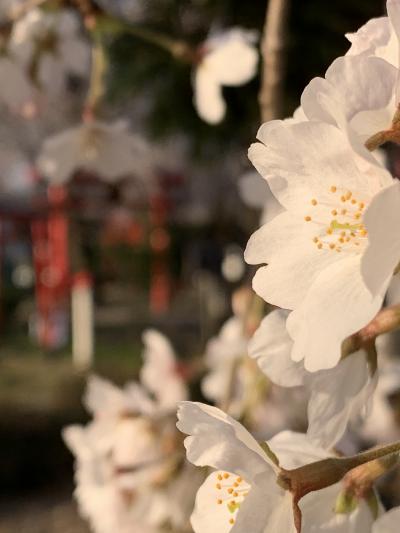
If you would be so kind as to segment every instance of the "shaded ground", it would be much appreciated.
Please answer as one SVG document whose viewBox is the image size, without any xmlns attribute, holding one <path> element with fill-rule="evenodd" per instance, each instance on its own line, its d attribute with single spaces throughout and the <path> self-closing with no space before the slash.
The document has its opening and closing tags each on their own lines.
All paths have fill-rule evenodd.
<svg viewBox="0 0 400 533">
<path fill-rule="evenodd" d="M 7 343 L 0 346 L 0 533 L 88 533 L 88 528 L 78 516 L 72 497 L 73 483 L 73 465 L 71 455 L 62 442 L 60 431 L 66 424 L 83 422 L 88 418 L 80 404 L 86 376 L 75 371 L 67 354 L 57 354 L 42 355 L 38 350 L 26 345 L 22 348 L 14 340 L 14 345 Z M 96 359 L 96 372 L 121 383 L 135 376 L 139 363 L 139 347 L 116 342 L 111 346 L 103 345 Z"/>
<path fill-rule="evenodd" d="M 70 498 L 70 494 L 57 491 L 57 495 L 45 493 L 41 493 L 33 497 L 20 500 L 10 501 L 0 506 L 0 533 L 89 533 L 89 529 L 78 515 L 75 503 Z"/>
</svg>

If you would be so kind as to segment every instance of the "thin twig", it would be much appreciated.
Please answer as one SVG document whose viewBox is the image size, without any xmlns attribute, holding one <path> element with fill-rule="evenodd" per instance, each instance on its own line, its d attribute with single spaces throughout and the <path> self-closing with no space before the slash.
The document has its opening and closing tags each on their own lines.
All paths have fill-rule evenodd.
<svg viewBox="0 0 400 533">
<path fill-rule="evenodd" d="M 262 80 L 259 96 L 259 101 L 262 120 L 264 122 L 278 118 L 282 118 L 282 88 L 285 70 L 285 53 L 287 22 L 289 7 L 289 0 L 269 0 L 266 12 L 263 39 L 261 47 L 261 51 L 263 59 Z"/>
</svg>

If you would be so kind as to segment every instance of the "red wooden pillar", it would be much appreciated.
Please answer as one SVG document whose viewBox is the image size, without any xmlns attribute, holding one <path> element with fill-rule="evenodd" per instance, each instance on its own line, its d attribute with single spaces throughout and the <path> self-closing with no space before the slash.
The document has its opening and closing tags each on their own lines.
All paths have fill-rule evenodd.
<svg viewBox="0 0 400 533">
<path fill-rule="evenodd" d="M 159 314 L 167 311 L 170 305 L 171 293 L 171 278 L 168 266 L 168 253 L 170 242 L 170 237 L 166 227 L 168 208 L 168 202 L 166 197 L 161 192 L 150 199 L 150 222 L 151 226 L 150 239 L 150 246 L 152 253 L 152 257 L 150 287 L 150 308 L 153 313 Z"/>
<path fill-rule="evenodd" d="M 49 209 L 47 217 L 32 220 L 31 227 L 35 276 L 35 289 L 37 316 L 36 325 L 36 333 L 39 344 L 46 350 L 56 349 L 63 346 L 67 342 L 68 319 L 69 270 L 68 259 L 68 223 L 65 211 L 66 192 L 63 186 L 49 186 L 48 191 L 48 203 Z"/>
</svg>

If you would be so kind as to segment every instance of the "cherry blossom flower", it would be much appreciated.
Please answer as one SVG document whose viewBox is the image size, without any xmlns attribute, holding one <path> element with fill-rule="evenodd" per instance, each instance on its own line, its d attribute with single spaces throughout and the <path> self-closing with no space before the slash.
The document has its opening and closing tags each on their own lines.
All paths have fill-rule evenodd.
<svg viewBox="0 0 400 533">
<path fill-rule="evenodd" d="M 180 437 L 176 429 L 174 417 L 177 403 L 188 395 L 182 379 L 176 372 L 176 361 L 172 348 L 166 338 L 155 330 L 147 330 L 144 334 L 144 363 L 141 374 L 141 383 L 129 383 L 122 389 L 101 378 L 93 376 L 89 379 L 84 401 L 86 408 L 93 416 L 93 420 L 86 426 L 68 426 L 63 433 L 65 441 L 76 457 L 76 496 L 82 513 L 90 522 L 96 533 L 133 532 L 158 533 L 166 523 L 186 530 L 195 494 L 204 477 L 189 464 L 182 463 L 182 455 L 179 449 Z"/>
<path fill-rule="evenodd" d="M 248 243 L 244 258 L 251 264 L 268 263 L 258 270 L 253 280 L 253 289 L 270 304 L 293 310 L 288 323 L 288 331 L 294 341 L 292 357 L 295 362 L 305 358 L 305 369 L 312 371 L 334 367 L 340 359 L 342 341 L 368 323 L 380 309 L 387 286 L 400 259 L 400 243 L 396 228 L 400 221 L 400 186 L 383 167 L 366 164 L 351 148 L 342 132 L 330 124 L 314 122 L 287 123 L 280 121 L 273 121 L 262 126 L 257 134 L 260 142 L 251 146 L 249 153 L 250 160 L 268 183 L 272 192 L 285 210 L 254 233 Z"/>
<path fill-rule="evenodd" d="M 399 92 L 398 81 L 399 63 L 400 3 L 396 0 L 389 0 L 387 4 L 389 16 L 371 20 L 356 33 L 348 35 L 352 45 L 347 55 L 336 59 L 328 69 L 324 78 L 314 78 L 304 90 L 301 100 L 302 109 L 308 119 L 326 122 L 337 126 L 346 133 L 355 151 L 371 162 L 375 162 L 376 155 L 370 152 L 390 138 L 384 136 L 388 134 L 394 139 L 392 130 L 395 122 L 399 101 Z"/>
<path fill-rule="evenodd" d="M 221 122 L 225 115 L 226 107 L 222 90 L 222 86 L 238 86 L 246 83 L 254 77 L 256 73 L 258 58 L 258 54 L 254 44 L 257 37 L 255 32 L 244 30 L 240 28 L 232 28 L 221 33 L 210 35 L 202 45 L 200 53 L 200 60 L 196 67 L 193 77 L 194 93 L 194 103 L 199 116 L 208 123 L 215 124 Z"/>
<path fill-rule="evenodd" d="M 177 428 L 189 436 L 184 440 L 188 460 L 198 466 L 211 466 L 214 470 L 200 488 L 197 495 L 195 508 L 191 520 L 195 533 L 248 532 L 257 533 L 296 532 L 292 511 L 292 499 L 290 493 L 279 486 L 276 482 L 280 469 L 276 462 L 286 469 L 294 468 L 328 457 L 327 453 L 310 442 L 305 435 L 288 431 L 282 432 L 266 443 L 272 453 L 259 445 L 243 426 L 217 408 L 198 403 L 184 402 L 179 406 Z M 338 484 L 323 490 L 309 494 L 300 502 L 305 526 L 302 531 L 318 531 L 330 525 L 332 531 L 348 531 L 349 523 L 355 520 L 360 524 L 372 524 L 373 516 L 365 502 L 360 500 L 354 512 L 339 516 L 334 514 L 335 501 L 341 489 Z"/>
<path fill-rule="evenodd" d="M 82 516 L 89 521 L 95 533 L 113 533 L 117 531 L 124 533 L 161 533 L 161 526 L 168 516 L 169 501 L 168 494 L 149 486 L 148 480 L 134 488 L 127 485 L 122 475 L 115 466 L 111 456 L 99 447 L 97 432 L 92 424 L 85 428 L 78 426 L 70 426 L 64 429 L 63 434 L 64 440 L 76 457 L 77 462 L 75 472 L 76 487 L 75 494 Z"/>
<path fill-rule="evenodd" d="M 43 89 L 46 93 L 58 95 L 65 89 L 68 76 L 72 75 L 82 78 L 86 78 L 89 71 L 90 59 L 90 48 L 88 44 L 80 35 L 80 27 L 79 20 L 72 10 L 62 10 L 46 12 L 38 8 L 30 10 L 14 24 L 9 42 L 9 48 L 12 55 L 27 72 L 32 71 L 35 80 Z"/>
<path fill-rule="evenodd" d="M 139 169 L 148 171 L 148 149 L 143 140 L 130 133 L 126 121 L 117 121 L 110 125 L 95 121 L 89 121 L 78 126 L 64 131 L 47 139 L 44 143 L 37 162 L 38 170 L 53 183 L 64 183 L 71 178 L 74 172 L 79 169 L 92 172 L 104 179 L 112 182 L 125 175 L 134 173 Z"/>
<path fill-rule="evenodd" d="M 249 355 L 256 359 L 262 371 L 275 383 L 284 387 L 304 386 L 309 390 L 308 419 L 309 426 L 307 434 L 318 446 L 329 449 L 339 442 L 345 431 L 349 420 L 368 415 L 371 409 L 372 395 L 376 386 L 377 376 L 368 363 L 367 354 L 361 350 L 348 356 L 337 364 L 335 368 L 312 373 L 305 370 L 303 362 L 293 362 L 290 355 L 293 342 L 288 333 L 285 326 L 288 312 L 283 310 L 275 310 L 265 317 L 249 344 Z"/>
</svg>

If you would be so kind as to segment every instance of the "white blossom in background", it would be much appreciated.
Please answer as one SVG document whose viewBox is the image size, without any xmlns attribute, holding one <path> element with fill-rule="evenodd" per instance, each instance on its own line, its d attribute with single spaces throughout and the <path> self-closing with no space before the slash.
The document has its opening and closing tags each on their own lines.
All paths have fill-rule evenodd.
<svg viewBox="0 0 400 533">
<path fill-rule="evenodd" d="M 35 184 L 35 177 L 33 168 L 26 156 L 18 147 L 5 144 L 0 146 L 0 194 L 14 194 L 19 195 L 30 194 Z"/>
<path fill-rule="evenodd" d="M 1 80 L 0 89 L 0 103 L 6 107 L 15 114 L 19 114 L 25 118 L 32 118 L 36 115 L 38 106 L 39 95 L 37 90 L 29 79 L 23 68 L 8 54 L 0 55 L 0 76 Z"/>
<path fill-rule="evenodd" d="M 240 86 L 251 80 L 257 72 L 258 54 L 255 44 L 257 39 L 257 33 L 239 28 L 233 28 L 223 32 L 210 35 L 202 45 L 199 51 L 200 58 L 193 74 L 194 96 L 194 104 L 199 115 L 203 120 L 211 124 L 216 124 L 222 121 L 226 112 L 226 106 L 222 91 L 223 86 Z"/>
<path fill-rule="evenodd" d="M 246 382 L 251 380 L 251 371 L 246 366 L 248 338 L 245 336 L 243 318 L 239 316 L 233 316 L 225 322 L 217 336 L 213 338 L 207 343 L 205 355 L 205 364 L 209 370 L 202 382 L 202 391 L 206 398 L 220 405 L 221 405 L 227 400 L 226 396 L 229 395 L 229 402 L 230 406 L 229 411 L 233 416 L 240 417 L 244 406 L 246 387 Z"/>
<path fill-rule="evenodd" d="M 49 95 L 60 95 L 65 90 L 68 76 L 72 75 L 82 78 L 86 78 L 90 69 L 90 47 L 87 41 L 82 38 L 79 19 L 72 10 L 61 10 L 49 12 L 36 8 L 30 10 L 14 24 L 9 42 L 9 49 L 13 57 L 27 72 L 31 72 L 36 83 Z"/>
<path fill-rule="evenodd" d="M 333 368 L 341 358 L 341 345 L 343 340 L 363 327 L 374 317 L 381 307 L 385 293 L 400 258 L 400 239 L 397 231 L 400 221 L 400 185 L 384 168 L 360 159 L 351 148 L 344 134 L 335 127 L 327 123 L 273 121 L 262 126 L 257 134 L 260 142 L 252 145 L 249 152 L 250 160 L 268 183 L 272 192 L 285 210 L 255 232 L 249 240 L 245 254 L 247 262 L 253 264 L 268 263 L 263 267 L 259 268 L 253 280 L 253 288 L 266 301 L 282 308 L 294 310 L 287 322 L 288 330 L 294 341 L 292 355 L 294 361 L 304 360 L 305 368 L 310 371 Z"/>
<path fill-rule="evenodd" d="M 117 121 L 111 124 L 95 121 L 90 121 L 73 128 L 68 129 L 45 140 L 37 162 L 38 171 L 52 183 L 64 183 L 68 181 L 76 170 L 85 170 L 93 173 L 108 182 L 113 182 L 124 176 L 135 174 L 146 176 L 149 170 L 149 157 L 150 149 L 141 138 L 131 133 L 125 121 Z"/>
<path fill-rule="evenodd" d="M 182 462 L 179 434 L 175 426 L 175 414 L 177 402 L 187 397 L 187 390 L 179 374 L 172 348 L 164 336 L 153 330 L 147 330 L 144 334 L 144 364 L 142 368 L 141 383 L 130 382 L 122 389 L 105 380 L 95 376 L 90 378 L 84 400 L 85 407 L 93 416 L 93 420 L 86 426 L 70 426 L 64 429 L 64 439 L 76 458 L 76 496 L 82 515 L 88 519 L 95 533 L 114 533 L 118 531 L 125 533 L 158 533 L 166 523 L 186 531 L 195 493 L 204 477 L 189 465 Z"/>
<path fill-rule="evenodd" d="M 280 487 L 276 481 L 281 467 L 288 469 L 298 467 L 328 457 L 329 454 L 309 441 L 305 435 L 288 431 L 281 432 L 266 443 L 278 459 L 279 467 L 243 426 L 217 408 L 198 403 L 184 402 L 179 406 L 177 428 L 189 436 L 184 440 L 188 460 L 199 467 L 209 466 L 214 469 L 198 491 L 195 508 L 191 520 L 195 533 L 247 532 L 260 533 L 295 532 L 291 494 Z M 303 532 L 331 531 L 344 533 L 352 527 L 354 531 L 369 531 L 373 521 L 373 515 L 364 500 L 358 501 L 355 509 L 347 514 L 334 514 L 335 502 L 341 490 L 339 483 L 321 491 L 310 493 L 300 501 L 303 517 Z"/>
<path fill-rule="evenodd" d="M 368 362 L 367 354 L 361 350 L 348 356 L 338 364 L 335 368 L 312 373 L 305 370 L 303 362 L 293 362 L 290 356 L 293 343 L 285 327 L 288 312 L 283 310 L 275 310 L 265 317 L 249 344 L 249 355 L 256 359 L 261 369 L 272 382 L 283 387 L 292 387 L 305 386 L 309 392 L 308 413 L 308 437 L 319 446 L 327 450 L 332 448 L 340 441 L 350 421 L 370 413 L 373 393 L 376 386 L 377 376 Z"/>
<path fill-rule="evenodd" d="M 162 411 L 175 410 L 178 402 L 187 398 L 188 393 L 186 384 L 182 376 L 182 372 L 178 365 L 175 353 L 170 343 L 166 337 L 157 331 L 152 329 L 147 329 L 143 335 L 143 341 L 145 348 L 143 354 L 144 363 L 141 369 L 140 376 L 141 383 L 154 395 L 158 403 L 158 409 Z"/>
</svg>

